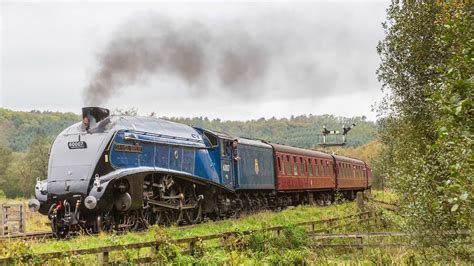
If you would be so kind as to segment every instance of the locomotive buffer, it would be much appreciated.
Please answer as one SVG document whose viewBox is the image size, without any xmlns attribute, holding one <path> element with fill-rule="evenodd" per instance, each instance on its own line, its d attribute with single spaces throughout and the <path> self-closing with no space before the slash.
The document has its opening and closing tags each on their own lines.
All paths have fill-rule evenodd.
<svg viewBox="0 0 474 266">
<path fill-rule="evenodd" d="M 323 127 L 322 134 L 323 138 L 323 142 L 322 142 L 318 144 L 324 148 L 329 147 L 340 146 L 344 146 L 348 143 L 346 141 L 348 132 L 354 127 L 356 126 L 356 123 L 353 123 L 353 124 L 347 127 L 343 126 L 343 130 L 342 134 L 338 131 L 334 130 L 328 130 L 325 125 Z M 327 136 L 329 135 L 336 135 L 334 136 L 342 135 L 342 138 L 342 142 L 327 142 Z"/>
</svg>

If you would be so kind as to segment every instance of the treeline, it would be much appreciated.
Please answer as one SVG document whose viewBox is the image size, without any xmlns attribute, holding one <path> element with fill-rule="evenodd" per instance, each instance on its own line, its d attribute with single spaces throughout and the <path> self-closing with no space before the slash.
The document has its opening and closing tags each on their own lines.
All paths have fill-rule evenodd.
<svg viewBox="0 0 474 266">
<path fill-rule="evenodd" d="M 3 139 L 13 151 L 22 152 L 26 152 L 36 137 L 41 136 L 52 136 L 57 134 L 64 129 L 75 122 L 80 121 L 80 117 L 76 114 L 72 113 L 48 112 L 49 111 L 42 112 L 35 110 L 28 112 L 13 111 L 6 109 L 0 108 L 0 135 Z"/>
<path fill-rule="evenodd" d="M 378 107 L 384 118 L 380 124 L 381 157 L 383 175 L 389 178 L 392 187 L 400 197 L 401 214 L 404 219 L 404 230 L 412 233 L 413 239 L 412 244 L 437 248 L 441 257 L 449 256 L 456 263 L 461 263 L 461 258 L 472 262 L 472 248 L 469 244 L 470 236 L 456 233 L 474 230 L 474 203 L 473 199 L 474 155 L 472 151 L 474 144 L 474 112 L 473 107 L 474 77 L 474 3 L 469 1 L 394 1 L 387 10 L 387 20 L 384 26 L 387 35 L 377 48 L 382 60 L 378 75 L 387 93 L 384 103 Z M 439 232 L 452 232 L 447 235 Z"/>
<path fill-rule="evenodd" d="M 34 110 L 29 112 L 18 112 L 0 108 L 0 190 L 4 192 L 7 197 L 28 197 L 32 195 L 37 177 L 44 179 L 47 175 L 48 155 L 51 142 L 58 133 L 68 126 L 80 120 L 79 116 L 72 113 L 42 112 Z"/>
<path fill-rule="evenodd" d="M 376 138 L 377 127 L 375 123 L 371 121 L 367 121 L 365 117 L 355 117 L 351 118 L 339 117 L 331 115 L 312 115 L 310 114 L 277 119 L 273 117 L 269 119 L 262 118 L 243 122 L 241 121 L 222 121 L 218 119 L 209 120 L 207 117 L 185 118 L 180 118 L 172 117 L 167 119 L 177 122 L 195 126 L 226 133 L 231 135 L 265 140 L 303 148 L 317 148 L 322 139 L 321 132 L 324 125 L 329 130 L 337 130 L 342 132 L 342 126 L 348 127 L 354 123 L 358 124 L 349 132 L 347 145 L 351 147 L 356 147 L 367 143 Z M 343 141 L 340 137 L 332 136 L 328 136 L 328 141 L 337 142 Z"/>
<path fill-rule="evenodd" d="M 80 120 L 80 116 L 72 113 L 46 112 L 35 111 L 27 112 L 19 112 L 0 108 L 0 190 L 4 192 L 7 197 L 29 197 L 33 194 L 36 178 L 43 179 L 47 177 L 47 169 L 50 145 L 56 136 L 64 129 Z M 268 140 L 304 148 L 315 148 L 321 140 L 317 138 L 324 124 L 328 129 L 340 129 L 343 124 L 347 126 L 355 122 L 357 126 L 349 133 L 348 142 L 350 146 L 355 147 L 365 144 L 375 138 L 376 127 L 375 123 L 368 121 L 363 117 L 348 118 L 325 115 L 320 116 L 312 115 L 302 115 L 285 119 L 263 119 L 247 121 L 222 121 L 218 119 L 210 120 L 202 117 L 192 118 L 163 118 L 177 122 L 227 133 L 234 135 Z M 113 112 L 127 115 L 137 115 L 136 109 L 130 110 L 116 110 Z"/>
</svg>

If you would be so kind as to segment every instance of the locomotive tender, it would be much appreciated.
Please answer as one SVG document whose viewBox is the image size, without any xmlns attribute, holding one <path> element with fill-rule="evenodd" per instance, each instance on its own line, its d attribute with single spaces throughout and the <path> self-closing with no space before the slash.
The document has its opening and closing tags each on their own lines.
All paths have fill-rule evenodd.
<svg viewBox="0 0 474 266">
<path fill-rule="evenodd" d="M 87 229 L 95 232 L 110 229 L 138 229 L 149 224 L 196 223 L 205 218 L 217 219 L 237 216 L 241 213 L 267 209 L 278 209 L 293 205 L 317 203 L 321 205 L 333 201 L 337 190 L 348 199 L 353 199 L 356 192 L 371 188 L 371 172 L 369 166 L 361 160 L 252 139 L 234 137 L 221 133 L 154 118 L 109 115 L 109 110 L 97 107 L 85 107 L 83 111 L 83 122 L 72 125 L 57 136 L 51 148 L 47 180 L 38 180 L 35 189 L 35 199 L 30 200 L 28 207 L 50 217 L 53 232 L 59 237 L 65 237 L 70 230 Z"/>
</svg>

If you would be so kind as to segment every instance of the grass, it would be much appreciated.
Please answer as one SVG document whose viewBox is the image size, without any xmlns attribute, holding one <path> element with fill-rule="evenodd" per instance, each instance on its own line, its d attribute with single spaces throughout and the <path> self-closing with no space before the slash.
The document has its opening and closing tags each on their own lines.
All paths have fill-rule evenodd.
<svg viewBox="0 0 474 266">
<path fill-rule="evenodd" d="M 254 230 L 272 226 L 293 224 L 304 221 L 326 219 L 356 213 L 355 203 L 345 203 L 338 205 L 334 205 L 326 207 L 316 207 L 302 206 L 285 210 L 281 212 L 263 212 L 236 219 L 217 221 L 212 221 L 191 227 L 178 227 L 174 226 L 161 229 L 166 235 L 173 239 L 232 231 Z M 153 230 L 145 233 L 129 233 L 121 235 L 107 234 L 102 234 L 98 236 L 81 236 L 68 240 L 59 241 L 51 240 L 31 244 L 32 251 L 35 253 L 43 253 L 57 251 L 62 251 L 100 247 L 110 245 L 135 243 L 155 240 L 155 233 Z"/>
<path fill-rule="evenodd" d="M 20 257 L 34 258 L 35 254 L 82 249 L 95 248 L 112 245 L 119 245 L 157 240 L 160 235 L 168 239 L 174 239 L 232 231 L 254 230 L 279 225 L 291 225 L 303 221 L 327 219 L 357 213 L 355 203 L 351 202 L 326 207 L 302 206 L 287 209 L 280 212 L 263 212 L 231 220 L 213 221 L 197 225 L 193 227 L 174 227 L 160 228 L 154 225 L 148 232 L 136 233 L 129 233 L 120 235 L 112 234 L 101 234 L 97 236 L 81 236 L 67 240 L 53 240 L 25 242 L 15 241 L 0 243 L 0 256 Z M 204 250 L 201 260 L 208 262 L 219 262 L 242 261 L 251 262 L 255 258 L 247 257 L 245 252 L 228 251 L 223 249 Z M 128 250 L 121 252 L 112 252 L 110 256 L 115 260 L 127 261 L 137 256 L 137 250 Z M 91 256 L 69 257 L 57 263 L 74 263 L 79 261 L 83 263 L 96 262 L 96 255 Z M 184 262 L 195 258 L 179 254 L 179 247 L 173 246 L 173 255 L 167 254 L 166 258 L 171 257 Z M 302 250 L 289 251 L 289 254 L 301 258 Z M 218 244 L 217 240 L 205 242 L 207 247 Z M 139 253 L 154 253 L 151 249 L 143 248 Z M 279 242 L 285 242 L 284 238 Z"/>
<path fill-rule="evenodd" d="M 281 212 L 264 212 L 243 217 L 238 219 L 209 222 L 190 227 L 175 227 L 161 228 L 153 225 L 148 232 L 140 233 L 128 233 L 123 235 L 103 234 L 96 236 L 84 236 L 62 241 L 50 240 L 43 242 L 28 242 L 14 241 L 6 243 L 0 243 L 0 256 L 8 256 L 20 259 L 29 259 L 26 264 L 34 262 L 35 254 L 59 251 L 64 251 L 133 243 L 157 240 L 164 240 L 165 244 L 160 246 L 158 250 L 147 248 L 139 250 L 127 250 L 110 253 L 110 258 L 123 264 L 131 264 L 133 259 L 146 254 L 153 256 L 158 264 L 197 265 L 300 265 L 304 264 L 333 265 L 412 264 L 426 264 L 443 265 L 446 261 L 438 260 L 434 260 L 436 251 L 428 249 L 421 250 L 407 246 L 403 247 L 355 249 L 324 249 L 314 246 L 316 240 L 309 238 L 303 231 L 302 227 L 291 226 L 299 222 L 311 220 L 319 220 L 348 215 L 356 213 L 355 202 L 346 203 L 324 207 L 302 206 L 287 209 Z M 215 241 L 197 242 L 197 250 L 194 256 L 188 256 L 180 253 L 181 247 L 172 244 L 167 240 L 232 231 L 239 231 L 259 229 L 277 225 L 286 226 L 281 235 L 277 235 L 267 232 L 260 232 L 250 235 L 237 235 L 235 239 L 228 240 L 231 246 L 227 248 L 208 248 L 219 243 Z M 394 213 L 386 212 L 382 220 L 386 222 L 376 224 L 354 223 L 348 227 L 337 230 L 351 232 L 374 231 L 398 231 L 396 225 L 391 222 Z M 49 261 L 49 264 L 67 265 L 82 264 L 100 264 L 96 255 L 80 256 L 74 256 Z M 364 239 L 364 243 L 399 243 L 407 240 L 402 238 L 391 238 L 385 239 L 369 238 Z M 394 202 L 397 196 L 391 193 L 373 191 L 373 195 L 379 200 Z M 338 239 L 318 242 L 322 243 L 341 244 L 355 241 L 352 239 Z M 450 264 L 462 264 L 467 262 L 461 261 L 447 261 Z"/>
<path fill-rule="evenodd" d="M 398 200 L 398 196 L 394 193 L 389 190 L 384 191 L 380 190 L 372 190 L 371 192 L 371 196 L 372 198 L 377 200 L 386 202 L 391 203 L 396 203 Z"/>
</svg>

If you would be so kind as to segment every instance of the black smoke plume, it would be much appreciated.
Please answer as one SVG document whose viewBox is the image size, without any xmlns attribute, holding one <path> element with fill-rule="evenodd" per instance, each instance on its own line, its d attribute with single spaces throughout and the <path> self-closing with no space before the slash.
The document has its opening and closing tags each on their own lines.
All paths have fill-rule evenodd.
<svg viewBox="0 0 474 266">
<path fill-rule="evenodd" d="M 123 88 L 161 75 L 171 75 L 178 78 L 184 82 L 192 89 L 197 90 L 196 85 L 205 85 L 198 87 L 201 91 L 206 88 L 205 84 L 210 80 L 217 80 L 221 88 L 237 93 L 247 90 L 254 83 L 264 78 L 267 70 L 268 55 L 255 39 L 245 32 L 236 30 L 218 32 L 196 22 L 190 22 L 181 24 L 153 15 L 134 19 L 124 24 L 115 34 L 105 48 L 98 56 L 98 68 L 85 88 L 84 93 L 85 104 L 93 106 L 102 104 L 115 95 L 120 93 Z"/>
<path fill-rule="evenodd" d="M 157 14 L 139 15 L 125 22 L 114 34 L 97 56 L 97 63 L 88 85 L 83 90 L 86 105 L 103 105 L 109 98 L 117 96 L 129 86 L 145 87 L 148 80 L 166 77 L 175 78 L 185 84 L 189 92 L 197 96 L 218 91 L 215 95 L 232 97 L 233 102 L 264 101 L 287 99 L 321 100 L 328 96 L 345 97 L 354 92 L 378 88 L 375 71 L 379 62 L 376 52 L 377 41 L 384 36 L 379 23 L 369 23 L 363 18 L 377 14 L 383 21 L 385 4 L 316 3 L 307 5 L 301 4 L 282 12 L 261 9 L 227 18 L 222 16 L 214 20 L 196 15 L 197 21 L 173 18 L 169 20 Z"/>
</svg>

